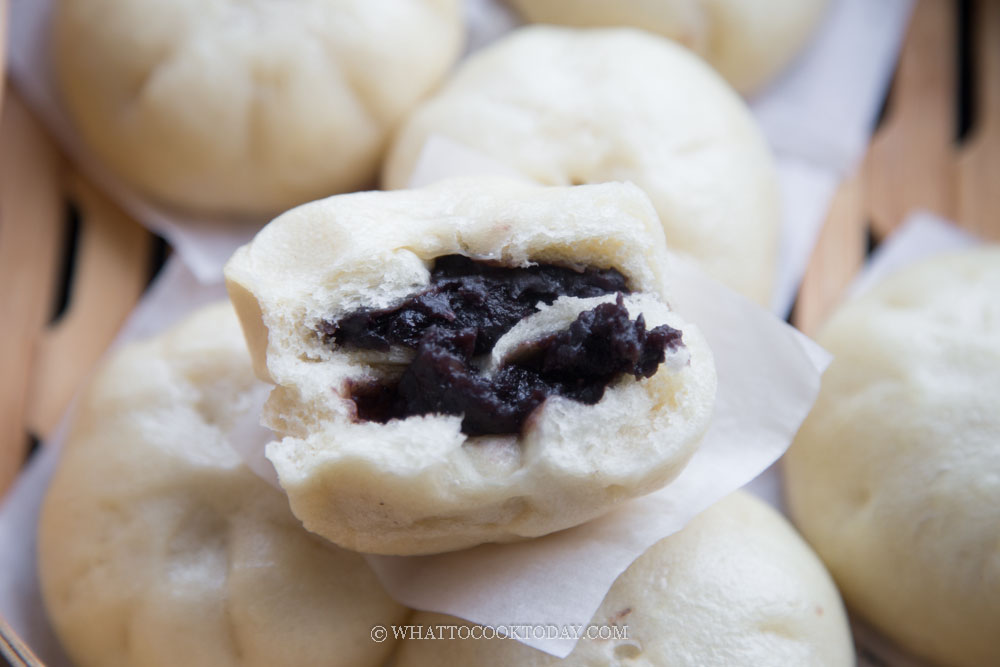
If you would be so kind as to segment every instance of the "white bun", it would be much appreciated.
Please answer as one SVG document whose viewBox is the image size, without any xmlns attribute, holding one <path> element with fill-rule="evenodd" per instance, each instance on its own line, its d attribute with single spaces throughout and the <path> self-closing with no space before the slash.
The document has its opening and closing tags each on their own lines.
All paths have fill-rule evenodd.
<svg viewBox="0 0 1000 667">
<path fill-rule="evenodd" d="M 592 636 L 583 638 L 563 661 L 510 639 L 403 640 L 393 667 L 419 667 L 443 665 L 475 665 L 479 667 L 587 667 L 599 665 L 668 667 L 852 667 L 856 662 L 844 608 L 832 580 L 817 557 L 781 516 L 754 497 L 738 492 L 698 516 L 680 532 L 659 541 L 619 576 L 590 623 Z M 407 623 L 423 626 L 470 625 L 453 617 L 419 612 Z M 628 638 L 614 638 L 607 626 L 614 626 Z"/>
<path fill-rule="evenodd" d="M 629 180 L 643 189 L 654 203 L 671 249 L 695 258 L 711 276 L 765 306 L 769 302 L 774 276 L 780 215 L 776 176 L 771 155 L 745 104 L 714 71 L 686 49 L 658 36 L 631 29 L 579 30 L 537 26 L 519 29 L 465 61 L 445 87 L 416 110 L 399 131 L 383 169 L 383 184 L 390 188 L 406 188 L 425 142 L 435 134 L 451 139 L 549 186 Z"/>
<path fill-rule="evenodd" d="M 512 0 L 512 4 L 530 21 L 581 27 L 627 26 L 654 32 L 684 45 L 704 58 L 734 87 L 742 93 L 750 93 L 763 86 L 788 64 L 800 50 L 823 15 L 829 0 L 613 0 Z"/>
<path fill-rule="evenodd" d="M 820 397 L 786 457 L 787 498 L 795 521 L 834 574 L 849 606 L 906 649 L 937 664 L 971 667 L 1000 664 L 1000 415 L 1000 248 L 993 246 L 934 259 L 904 269 L 838 311 L 818 339 L 836 357 L 823 379 Z"/>
<path fill-rule="evenodd" d="M 457 58 L 464 33 L 460 0 L 307 0 L 295 3 L 212 0 L 58 0 L 54 11 L 52 40 L 55 75 L 65 107 L 82 139 L 117 175 L 147 195 L 180 209 L 204 213 L 258 217 L 274 214 L 307 200 L 371 186 L 391 132 L 422 97 L 436 86 Z"/>
<path fill-rule="evenodd" d="M 161 336 L 123 348 L 101 369 L 77 406 L 74 425 L 45 500 L 39 527 L 39 572 L 47 611 L 68 654 L 81 667 L 318 665 L 333 667 L 377 667 L 392 649 L 393 639 L 381 644 L 368 640 L 371 625 L 401 622 L 409 612 L 388 597 L 361 556 L 328 545 L 303 529 L 289 511 L 284 496 L 252 473 L 229 445 L 228 433 L 256 405 L 253 395 L 260 390 L 230 304 L 218 304 L 198 312 Z"/>
<path fill-rule="evenodd" d="M 418 190 L 341 195 L 299 207 L 276 219 L 234 255 L 225 269 L 230 294 L 243 325 L 259 375 L 277 385 L 265 408 L 264 420 L 281 438 L 266 448 L 296 514 L 308 529 L 352 550 L 393 554 L 429 553 L 542 535 L 587 521 L 626 499 L 658 489 L 678 474 L 698 445 L 712 413 L 716 383 L 713 359 L 699 331 L 669 310 L 666 279 L 667 252 L 658 220 L 647 198 L 636 187 L 622 184 L 551 188 L 504 181 L 457 180 Z M 455 253 L 517 267 L 532 262 L 619 269 L 629 280 L 633 293 L 627 301 L 633 319 L 641 312 L 650 328 L 666 323 L 682 331 L 685 359 L 662 365 L 653 377 L 639 381 L 627 377 L 610 386 L 596 406 L 552 396 L 529 417 L 520 435 L 467 437 L 458 416 L 431 414 L 381 423 L 359 421 L 347 382 L 384 379 L 406 356 L 330 347 L 317 333 L 319 323 L 362 307 L 386 307 L 426 287 L 433 259 Z M 573 316 L 571 298 L 521 322 L 508 336 L 530 338 Z"/>
</svg>

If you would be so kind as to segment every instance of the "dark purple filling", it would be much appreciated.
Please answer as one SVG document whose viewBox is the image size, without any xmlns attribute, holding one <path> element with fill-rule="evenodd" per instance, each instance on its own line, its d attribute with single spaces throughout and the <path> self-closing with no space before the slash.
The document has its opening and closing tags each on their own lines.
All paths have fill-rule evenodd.
<svg viewBox="0 0 1000 667">
<path fill-rule="evenodd" d="M 334 347 L 386 350 L 393 344 L 413 348 L 417 354 L 397 382 L 354 384 L 349 388 L 360 419 L 385 423 L 391 419 L 433 413 L 463 415 L 462 431 L 469 435 L 518 433 L 531 412 L 550 395 L 560 395 L 590 405 L 600 400 L 607 386 L 623 376 L 650 377 L 664 360 L 667 349 L 682 346 L 682 333 L 664 324 L 647 332 L 643 316 L 631 321 L 622 299 L 628 291 L 624 276 L 614 269 L 579 271 L 551 265 L 512 269 L 455 255 L 439 258 L 432 271 L 430 287 L 389 310 L 358 310 L 338 320 L 322 322 L 319 333 Z M 580 314 L 568 328 L 522 346 L 505 364 L 488 377 L 477 370 L 472 358 L 490 352 L 499 338 L 523 318 L 535 312 L 537 302 L 551 303 L 560 296 L 592 297 L 613 293 L 619 295 L 615 303 L 605 303 Z"/>
</svg>

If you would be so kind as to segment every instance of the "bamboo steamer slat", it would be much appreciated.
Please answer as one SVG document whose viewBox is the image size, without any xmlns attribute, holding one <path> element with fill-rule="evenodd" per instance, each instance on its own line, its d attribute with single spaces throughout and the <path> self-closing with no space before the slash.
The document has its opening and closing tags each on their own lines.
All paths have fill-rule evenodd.
<svg viewBox="0 0 1000 667">
<path fill-rule="evenodd" d="M 792 322 L 807 334 L 814 335 L 842 298 L 854 274 L 865 262 L 868 236 L 880 241 L 916 209 L 925 209 L 951 219 L 986 240 L 1000 241 L 1000 106 L 1000 2 L 982 0 L 972 3 L 973 85 L 977 101 L 973 126 L 960 145 L 956 141 L 958 95 L 956 35 L 959 3 L 948 0 L 922 0 L 916 6 L 889 97 L 884 122 L 875 133 L 868 152 L 857 173 L 840 186 L 799 291 Z"/>
</svg>

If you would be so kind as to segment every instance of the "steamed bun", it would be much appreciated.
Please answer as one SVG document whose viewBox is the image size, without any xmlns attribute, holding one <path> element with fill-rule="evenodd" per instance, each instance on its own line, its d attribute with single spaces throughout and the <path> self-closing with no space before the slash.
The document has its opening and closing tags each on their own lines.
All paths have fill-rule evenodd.
<svg viewBox="0 0 1000 667">
<path fill-rule="evenodd" d="M 409 611 L 389 598 L 361 556 L 329 545 L 303 529 L 289 510 L 284 496 L 249 470 L 228 443 L 241 420 L 258 420 L 253 411 L 262 385 L 255 378 L 237 321 L 229 303 L 203 309 L 162 335 L 122 348 L 100 371 L 78 404 L 73 427 L 44 502 L 39 528 L 39 570 L 45 606 L 66 651 L 80 667 L 322 665 L 332 667 L 377 667 L 392 650 L 392 640 L 380 644 L 367 640 L 372 625 L 400 623 Z"/>
<path fill-rule="evenodd" d="M 698 516 L 683 530 L 658 542 L 619 576 L 588 626 L 579 630 L 584 637 L 563 661 L 510 639 L 402 640 L 394 667 L 427 667 L 441 665 L 475 665 L 479 667 L 588 667 L 592 666 L 681 667 L 851 667 L 856 663 L 850 633 L 840 596 L 818 558 L 780 515 L 754 497 L 738 492 Z M 453 617 L 421 612 L 408 621 L 415 626 L 470 625 Z M 454 633 L 460 637 L 473 631 L 468 627 Z"/>
<path fill-rule="evenodd" d="M 519 29 L 466 60 L 446 85 L 416 109 L 399 131 L 383 169 L 383 184 L 390 188 L 406 187 L 426 141 L 435 134 L 466 146 L 549 186 L 630 180 L 652 199 L 671 250 L 693 257 L 714 278 L 759 303 L 768 305 L 774 278 L 780 214 L 776 175 L 769 148 L 744 103 L 714 71 L 689 51 L 661 37 L 631 29 L 579 30 L 537 26 Z"/>
<path fill-rule="evenodd" d="M 543 535 L 588 521 L 627 499 L 659 489 L 677 476 L 700 443 L 714 406 L 716 382 L 713 358 L 700 331 L 669 308 L 669 259 L 659 223 L 648 199 L 636 187 L 619 183 L 556 188 L 504 181 L 460 179 L 422 189 L 342 195 L 304 205 L 277 218 L 234 255 L 225 269 L 229 291 L 244 328 L 259 377 L 277 385 L 264 409 L 264 423 L 278 434 L 266 450 L 295 513 L 309 529 L 351 550 L 400 555 L 449 551 L 488 542 L 505 542 Z M 465 428 L 462 414 L 435 409 L 380 421 L 363 416 L 356 388 L 374 386 L 385 396 L 415 359 L 413 350 L 397 344 L 378 351 L 329 341 L 329 326 L 354 313 L 385 310 L 428 289 L 439 258 L 459 255 L 504 269 L 554 264 L 570 272 L 585 268 L 619 271 L 631 289 L 621 298 L 632 322 L 642 316 L 648 329 L 666 325 L 682 332 L 683 344 L 667 350 L 663 362 L 650 377 L 617 376 L 593 405 L 560 395 L 548 396 L 516 430 L 476 433 Z M 584 298 L 566 295 L 523 316 L 491 348 L 494 361 L 510 355 L 506 352 L 565 329 L 582 312 L 618 298 L 611 293 Z M 426 389 L 466 393 L 450 379 Z"/>
<path fill-rule="evenodd" d="M 54 9 L 52 42 L 55 77 L 64 106 L 85 144 L 121 178 L 145 194 L 173 207 L 193 212 L 254 217 L 269 216 L 308 200 L 371 186 L 391 132 L 421 98 L 438 84 L 458 56 L 464 31 L 460 0 L 307 0 L 293 3 L 207 0 L 58 0 Z"/>
<path fill-rule="evenodd" d="M 827 0 L 511 0 L 528 21 L 582 27 L 630 26 L 657 33 L 682 44 L 701 56 L 741 93 L 751 93 L 766 84 L 797 54 L 821 18 L 827 5 Z"/>
<path fill-rule="evenodd" d="M 1000 664 L 1000 485 L 1000 250 L 994 246 L 940 257 L 905 268 L 838 310 L 817 339 L 836 356 L 823 378 L 821 394 L 785 459 L 787 498 L 793 518 L 833 573 L 849 606 L 902 647 L 937 664 L 973 667 Z"/>
</svg>

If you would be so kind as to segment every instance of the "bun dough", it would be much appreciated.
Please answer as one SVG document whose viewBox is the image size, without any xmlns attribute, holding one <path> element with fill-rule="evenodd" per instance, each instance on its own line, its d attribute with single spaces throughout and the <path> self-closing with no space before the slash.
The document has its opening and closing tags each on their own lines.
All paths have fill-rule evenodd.
<svg viewBox="0 0 1000 667">
<path fill-rule="evenodd" d="M 297 3 L 208 0 L 58 0 L 53 20 L 54 73 L 66 108 L 83 140 L 109 167 L 139 190 L 172 206 L 198 212 L 259 217 L 274 214 L 302 202 L 372 185 L 390 132 L 422 97 L 435 87 L 459 55 L 463 32 L 460 0 L 307 0 Z"/>
<path fill-rule="evenodd" d="M 506 181 L 455 180 L 418 190 L 347 194 L 301 206 L 277 218 L 235 254 L 225 269 L 229 291 L 244 328 L 258 375 L 278 385 L 265 406 L 263 421 L 282 438 L 266 447 L 295 513 L 309 529 L 351 550 L 388 554 L 430 553 L 542 535 L 588 521 L 623 500 L 659 489 L 678 474 L 697 447 L 710 419 L 716 387 L 713 359 L 700 332 L 668 309 L 667 249 L 656 216 L 647 198 L 634 186 L 616 183 L 572 188 L 548 188 Z M 358 421 L 347 381 L 382 380 L 390 367 L 406 363 L 405 349 L 379 353 L 325 345 L 315 331 L 321 321 L 364 307 L 385 308 L 426 287 L 433 259 L 455 253 L 517 267 L 533 262 L 617 269 L 629 279 L 633 293 L 627 301 L 632 319 L 642 312 L 649 328 L 666 323 L 682 331 L 685 359 L 669 359 L 650 379 L 621 378 L 594 406 L 552 396 L 531 415 L 520 435 L 466 437 L 459 416 L 431 414 L 382 423 Z M 497 347 L 515 347 L 509 337 L 531 340 L 573 318 L 573 297 L 565 297 L 512 329 Z"/>
<path fill-rule="evenodd" d="M 613 0 L 512 0 L 512 4 L 530 21 L 582 27 L 626 26 L 644 29 L 677 41 L 700 55 L 740 92 L 749 93 L 760 88 L 788 64 L 805 43 L 826 10 L 827 0 Z"/>
<path fill-rule="evenodd" d="M 590 623 L 598 637 L 602 626 L 627 626 L 627 639 L 582 639 L 566 659 L 560 660 L 515 641 L 490 639 L 402 640 L 394 667 L 418 667 L 444 665 L 475 665 L 479 667 L 525 667 L 615 665 L 687 667 L 730 667 L 738 665 L 761 667 L 815 666 L 852 667 L 856 660 L 842 603 L 828 573 L 811 550 L 780 515 L 760 501 L 739 491 L 698 516 L 684 530 L 658 542 L 620 575 Z M 419 612 L 408 622 L 414 625 L 470 625 L 454 617 Z"/>
<path fill-rule="evenodd" d="M 994 246 L 938 258 L 903 269 L 866 294 L 839 309 L 818 340 L 837 357 L 824 375 L 820 397 L 785 459 L 787 497 L 794 519 L 835 575 L 848 604 L 901 646 L 940 665 L 973 666 L 1000 665 L 1000 408 L 1000 248 Z"/>
<path fill-rule="evenodd" d="M 763 137 L 741 99 L 707 66 L 687 50 L 657 36 L 630 29 L 578 30 L 538 26 L 520 29 L 468 59 L 440 92 L 419 107 L 402 127 L 385 163 L 382 180 L 388 188 L 405 188 L 427 138 L 438 134 L 481 152 L 544 184 L 557 185 L 629 180 L 645 190 L 657 209 L 670 249 L 695 257 L 710 275 L 761 304 L 769 303 L 774 273 L 780 213 L 774 167 Z"/>
<path fill-rule="evenodd" d="M 160 337 L 125 347 L 105 365 L 78 405 L 75 423 L 43 506 L 39 530 L 39 567 L 45 605 L 66 650 L 80 667 L 305 665 L 377 667 L 392 649 L 393 640 L 380 644 L 367 640 L 372 625 L 400 623 L 408 611 L 388 598 L 361 556 L 328 545 L 301 528 L 281 493 L 253 474 L 229 446 L 227 433 L 256 404 L 252 396 L 259 391 L 234 313 L 227 303 L 203 309 Z"/>
</svg>

